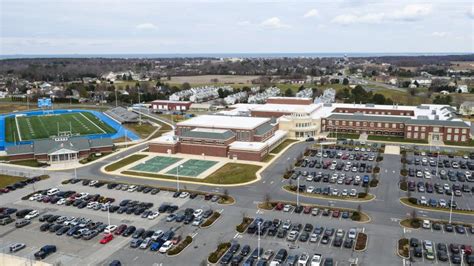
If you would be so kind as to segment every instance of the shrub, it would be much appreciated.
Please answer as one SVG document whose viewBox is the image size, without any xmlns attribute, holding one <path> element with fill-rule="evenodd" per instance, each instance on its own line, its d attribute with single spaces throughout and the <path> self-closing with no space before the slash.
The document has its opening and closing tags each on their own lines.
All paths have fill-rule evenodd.
<svg viewBox="0 0 474 266">
<path fill-rule="evenodd" d="M 408 183 L 406 181 L 402 181 L 401 183 L 400 181 L 400 188 L 401 190 L 406 191 L 408 190 Z"/>
<path fill-rule="evenodd" d="M 227 242 L 225 243 L 220 243 L 217 248 L 216 251 L 213 252 L 209 255 L 208 260 L 211 263 L 217 263 L 218 261 L 226 251 L 230 248 L 231 244 L 232 243 Z"/>
<path fill-rule="evenodd" d="M 376 187 L 377 186 L 379 181 L 377 180 L 379 179 L 373 179 L 371 180 L 370 181 L 369 186 L 372 187 Z"/>
<path fill-rule="evenodd" d="M 351 216 L 351 219 L 354 221 L 360 221 L 361 217 L 360 213 L 358 211 L 354 211 Z"/>
<path fill-rule="evenodd" d="M 407 176 L 408 174 L 408 170 L 406 169 L 402 169 L 400 172 L 401 175 L 403 176 Z"/>
<path fill-rule="evenodd" d="M 211 226 L 215 221 L 216 220 L 220 217 L 221 214 L 220 213 L 215 211 L 201 226 L 202 228 Z"/>
<path fill-rule="evenodd" d="M 417 218 L 413 219 L 411 219 L 410 223 L 413 228 L 420 228 L 421 226 L 421 220 Z"/>
<path fill-rule="evenodd" d="M 376 161 L 377 162 L 379 162 L 383 160 L 383 156 L 377 156 Z"/>
<path fill-rule="evenodd" d="M 356 252 L 357 251 L 361 251 L 365 249 L 366 247 L 367 242 L 367 238 L 368 238 L 366 234 L 361 232 L 362 233 L 358 233 L 357 236 L 355 247 Z"/>
<path fill-rule="evenodd" d="M 403 239 L 399 239 L 398 244 L 398 253 L 402 256 L 407 258 L 409 255 L 409 240 L 405 238 L 401 238 Z"/>
<path fill-rule="evenodd" d="M 187 237 L 176 246 L 173 249 L 169 250 L 167 254 L 170 255 L 174 255 L 178 254 L 185 248 L 190 244 L 192 243 L 192 237 L 190 236 L 185 236 Z"/>
<path fill-rule="evenodd" d="M 295 185 L 291 185 L 287 188 L 291 191 L 296 192 L 297 188 L 297 186 Z"/>
<path fill-rule="evenodd" d="M 356 195 L 358 195 L 358 198 L 363 198 L 367 197 L 367 193 L 363 192 L 360 192 Z"/>
<path fill-rule="evenodd" d="M 378 167 L 374 167 L 373 172 L 375 174 L 379 173 L 380 171 L 380 167 L 376 166 Z"/>
<path fill-rule="evenodd" d="M 419 201 L 415 198 L 413 197 L 409 197 L 411 198 L 408 198 L 409 203 L 416 205 L 418 202 Z"/>
<path fill-rule="evenodd" d="M 247 217 L 243 217 L 242 222 L 242 223 L 236 226 L 236 230 L 240 233 L 243 233 L 248 226 L 252 223 L 254 219 L 252 218 Z"/>
</svg>

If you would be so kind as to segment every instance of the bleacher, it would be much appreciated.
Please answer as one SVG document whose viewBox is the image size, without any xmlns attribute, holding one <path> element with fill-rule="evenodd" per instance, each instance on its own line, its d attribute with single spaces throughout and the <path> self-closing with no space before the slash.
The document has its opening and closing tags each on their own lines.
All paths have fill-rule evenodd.
<svg viewBox="0 0 474 266">
<path fill-rule="evenodd" d="M 115 108 L 105 111 L 104 113 L 113 119 L 120 123 L 133 123 L 138 121 L 138 114 L 137 114 L 126 109 L 122 107 L 115 107 Z"/>
</svg>

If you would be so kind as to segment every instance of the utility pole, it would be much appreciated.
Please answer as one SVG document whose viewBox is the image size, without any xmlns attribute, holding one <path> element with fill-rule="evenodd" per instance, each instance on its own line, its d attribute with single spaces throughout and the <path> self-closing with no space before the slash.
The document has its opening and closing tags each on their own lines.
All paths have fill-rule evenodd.
<svg viewBox="0 0 474 266">
<path fill-rule="evenodd" d="M 115 104 L 117 108 L 118 106 L 117 93 L 117 88 L 115 88 Z"/>
<path fill-rule="evenodd" d="M 138 100 L 139 116 L 139 125 L 142 125 L 141 116 L 141 108 L 140 93 L 140 88 L 138 88 Z"/>
<path fill-rule="evenodd" d="M 452 217 L 452 212 L 454 196 L 454 191 L 450 192 L 452 193 L 451 197 L 450 206 L 449 221 L 449 223 L 451 223 Z"/>
<path fill-rule="evenodd" d="M 177 171 L 176 175 L 177 179 L 177 192 L 181 191 L 180 190 L 179 183 L 179 168 L 181 168 L 184 166 L 180 165 L 178 167 L 177 165 L 176 171 Z"/>
<path fill-rule="evenodd" d="M 298 176 L 297 181 L 297 208 L 299 205 L 299 197 L 300 183 L 300 176 Z"/>
</svg>

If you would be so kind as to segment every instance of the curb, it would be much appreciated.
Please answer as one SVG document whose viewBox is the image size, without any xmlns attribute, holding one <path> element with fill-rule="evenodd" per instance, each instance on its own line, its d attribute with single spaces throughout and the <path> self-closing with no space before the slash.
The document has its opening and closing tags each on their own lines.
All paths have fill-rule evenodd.
<svg viewBox="0 0 474 266">
<path fill-rule="evenodd" d="M 440 209 L 424 208 L 417 206 L 419 205 L 414 205 L 408 204 L 404 202 L 401 199 L 403 198 L 399 198 L 399 202 L 403 205 L 404 205 L 408 207 L 414 208 L 426 211 L 437 212 L 448 213 L 450 212 L 448 208 L 448 210 Z M 473 213 L 461 213 L 454 209 L 453 209 L 452 213 L 454 214 L 468 216 L 474 216 L 474 211 L 470 211 Z M 405 196 L 404 198 L 406 198 Z"/>
<path fill-rule="evenodd" d="M 171 258 L 174 257 L 178 256 L 185 250 L 194 242 L 192 241 L 178 253 L 173 255 L 168 255 L 166 252 L 166 256 Z M 194 239 L 193 237 L 192 239 Z"/>
<path fill-rule="evenodd" d="M 322 196 L 318 196 L 318 194 L 312 195 L 307 195 L 310 193 L 304 192 L 303 193 L 299 193 L 299 195 L 304 197 L 311 198 L 321 199 L 328 200 L 332 200 L 344 202 L 361 203 L 370 202 L 376 199 L 376 195 L 370 194 L 370 193 L 368 194 L 373 196 L 373 198 L 365 200 L 350 200 L 350 197 L 348 200 L 344 199 L 329 197 Z M 298 193 L 291 191 L 290 191 L 283 186 L 282 189 L 283 190 L 288 193 L 296 195 Z"/>
<path fill-rule="evenodd" d="M 212 223 L 205 227 L 201 226 L 199 226 L 199 228 L 204 229 L 206 229 L 212 226 L 213 225 L 221 218 L 222 214 L 220 213 L 219 217 L 215 219 Z"/>
<path fill-rule="evenodd" d="M 356 250 L 355 247 L 355 243 L 354 246 L 353 251 L 358 252 L 360 252 L 361 253 L 366 251 L 368 247 L 369 236 L 365 233 L 364 233 L 367 237 L 365 244 L 365 248 L 361 250 Z M 357 238 L 356 239 L 357 241 Z"/>
<path fill-rule="evenodd" d="M 399 253 L 398 242 L 400 239 L 397 240 L 396 249 L 396 254 L 403 259 L 410 259 L 409 255 L 408 257 L 405 257 Z"/>
</svg>

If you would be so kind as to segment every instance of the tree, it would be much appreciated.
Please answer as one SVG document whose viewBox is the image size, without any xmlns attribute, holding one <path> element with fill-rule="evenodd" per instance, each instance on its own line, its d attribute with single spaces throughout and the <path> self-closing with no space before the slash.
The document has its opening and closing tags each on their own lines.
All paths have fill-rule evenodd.
<svg viewBox="0 0 474 266">
<path fill-rule="evenodd" d="M 346 78 L 344 78 L 342 84 L 345 85 L 349 85 L 349 80 Z"/>
<path fill-rule="evenodd" d="M 187 90 L 191 88 L 190 84 L 188 82 L 184 82 L 181 87 L 183 91 L 184 90 Z"/>
<path fill-rule="evenodd" d="M 385 102 L 386 100 L 384 95 L 376 93 L 376 95 L 375 93 L 372 99 L 372 102 L 375 104 L 385 104 Z"/>
<path fill-rule="evenodd" d="M 293 90 L 292 92 L 291 88 L 287 88 L 289 89 L 286 89 L 285 94 L 286 97 L 293 97 L 294 95 Z"/>
</svg>

